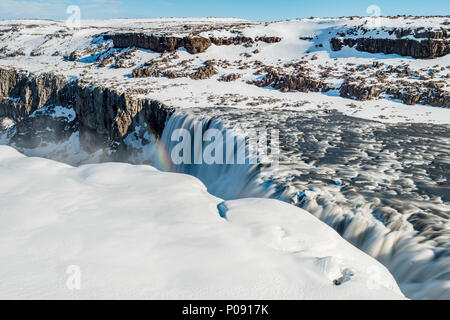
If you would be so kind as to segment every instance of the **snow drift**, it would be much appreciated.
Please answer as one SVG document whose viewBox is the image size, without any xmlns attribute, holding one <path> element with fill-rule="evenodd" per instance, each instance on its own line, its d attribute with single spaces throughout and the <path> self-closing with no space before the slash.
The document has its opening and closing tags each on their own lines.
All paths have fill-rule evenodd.
<svg viewBox="0 0 450 320">
<path fill-rule="evenodd" d="M 26 157 L 10 147 L 0 145 L 0 261 L 0 298 L 51 298 L 66 299 L 70 298 L 223 299 L 398 299 L 403 297 L 393 278 L 382 265 L 344 240 L 333 230 L 303 210 L 275 200 L 249 199 L 226 202 L 207 193 L 206 188 L 198 179 L 183 174 L 163 173 L 151 167 L 112 163 L 81 166 L 77 168 L 45 159 Z M 70 290 L 67 284 L 71 265 L 80 269 L 80 290 Z"/>
</svg>

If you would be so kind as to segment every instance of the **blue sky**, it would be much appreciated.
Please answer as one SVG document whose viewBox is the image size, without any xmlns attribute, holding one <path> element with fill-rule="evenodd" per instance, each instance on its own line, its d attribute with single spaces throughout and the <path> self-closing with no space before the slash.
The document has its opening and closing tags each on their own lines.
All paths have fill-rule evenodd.
<svg viewBox="0 0 450 320">
<path fill-rule="evenodd" d="M 0 19 L 31 18 L 66 19 L 66 8 L 70 5 L 78 5 L 81 9 L 82 18 L 118 18 L 122 17 L 135 18 L 170 17 L 234 17 L 247 19 L 268 21 L 315 16 L 322 17 L 358 15 L 368 15 L 365 10 L 371 5 L 377 5 L 381 10 L 381 15 L 409 14 L 414 15 L 450 15 L 450 0 L 347 0 L 232 0 L 215 1 L 202 0 L 0 0 Z"/>
</svg>

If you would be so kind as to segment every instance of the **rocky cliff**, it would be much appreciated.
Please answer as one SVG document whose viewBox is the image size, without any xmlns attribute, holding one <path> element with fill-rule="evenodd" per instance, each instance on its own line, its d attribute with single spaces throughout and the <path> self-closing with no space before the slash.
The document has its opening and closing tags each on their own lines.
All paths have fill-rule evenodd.
<svg viewBox="0 0 450 320">
<path fill-rule="evenodd" d="M 320 91 L 325 92 L 329 90 L 329 87 L 320 80 L 315 79 L 311 77 L 304 73 L 301 73 L 294 75 L 279 74 L 279 73 L 271 71 L 264 76 L 261 80 L 257 80 L 253 82 L 256 86 L 261 87 L 269 87 L 269 86 L 282 91 L 283 92 L 287 92 L 298 91 L 307 93 L 308 92 L 318 92 Z"/>
<path fill-rule="evenodd" d="M 325 81 L 328 75 L 324 73 L 322 78 L 314 77 L 308 72 L 299 72 L 295 74 L 286 74 L 275 71 L 271 71 L 259 79 L 248 83 L 253 84 L 259 87 L 270 87 L 285 92 L 293 92 L 298 91 L 306 93 L 309 92 L 327 92 L 331 90 L 337 90 L 341 97 L 350 98 L 356 100 L 364 101 L 387 97 L 393 99 L 397 99 L 408 105 L 421 104 L 441 107 L 450 108 L 450 92 L 444 88 L 444 83 L 432 80 L 416 82 L 411 83 L 407 81 L 399 80 L 392 80 L 388 82 L 381 79 L 376 83 L 360 77 L 342 76 L 344 80 L 340 86 L 332 88 Z"/>
<path fill-rule="evenodd" d="M 339 89 L 340 96 L 362 101 L 370 100 L 379 98 L 383 96 L 393 99 L 399 100 L 408 105 L 420 104 L 441 107 L 450 108 L 450 93 L 442 88 L 442 86 L 437 82 L 431 81 L 420 83 L 414 83 L 413 85 L 405 87 L 400 85 L 396 81 L 390 85 L 384 84 L 370 84 L 364 81 L 353 81 L 353 79 L 346 79 Z"/>
<path fill-rule="evenodd" d="M 150 50 L 161 53 L 164 52 L 172 52 L 182 47 L 184 47 L 189 53 L 194 54 L 201 53 L 207 50 L 212 44 L 219 45 L 238 45 L 246 43 L 251 44 L 259 41 L 269 43 L 281 42 L 281 38 L 277 37 L 258 37 L 254 38 L 240 36 L 234 37 L 221 38 L 209 37 L 209 38 L 197 36 L 191 37 L 182 37 L 136 33 L 119 33 L 117 34 L 107 34 L 102 37 L 106 40 L 112 40 L 115 48 L 123 48 L 136 47 Z"/>
<path fill-rule="evenodd" d="M 110 143 L 122 141 L 137 125 L 146 124 L 153 135 L 158 136 L 162 133 L 166 119 L 174 110 L 154 100 L 148 99 L 137 99 L 109 88 L 104 88 L 76 81 L 69 81 L 63 77 L 52 73 L 45 73 L 41 75 L 36 75 L 18 71 L 12 68 L 0 68 L 0 117 L 8 117 L 19 123 L 18 128 L 22 128 L 25 133 L 27 125 L 21 126 L 21 121 L 25 121 L 30 114 L 46 106 L 55 105 L 74 108 L 80 132 L 81 144 L 87 148 L 96 140 L 100 144 L 104 142 Z"/>
<path fill-rule="evenodd" d="M 359 51 L 373 53 L 396 54 L 403 56 L 410 56 L 417 59 L 431 59 L 444 56 L 450 53 L 450 41 L 437 39 L 418 40 L 410 39 L 393 39 L 371 38 L 331 38 L 331 44 L 334 51 L 340 51 L 344 46 L 353 47 Z"/>
</svg>

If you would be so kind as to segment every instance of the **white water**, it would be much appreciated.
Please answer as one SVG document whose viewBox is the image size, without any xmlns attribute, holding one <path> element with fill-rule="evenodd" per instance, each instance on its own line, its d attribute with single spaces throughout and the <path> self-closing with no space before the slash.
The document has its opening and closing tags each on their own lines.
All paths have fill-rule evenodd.
<svg viewBox="0 0 450 320">
<path fill-rule="evenodd" d="M 159 142 L 163 149 L 161 152 L 166 152 L 163 162 L 160 158 L 155 160 L 157 168 L 166 171 L 169 164 L 171 171 L 192 175 L 198 178 L 207 186 L 210 193 L 227 200 L 252 197 L 261 197 L 267 194 L 267 190 L 261 186 L 263 181 L 259 178 L 260 166 L 249 164 L 226 164 L 220 165 L 215 164 L 209 165 L 206 164 L 174 165 L 172 161 L 168 164 L 166 159 L 170 159 L 170 152 L 180 141 L 172 141 L 172 133 L 178 129 L 185 129 L 189 132 L 191 137 L 203 137 L 203 133 L 207 130 L 211 128 L 217 129 L 225 134 L 225 129 L 220 121 L 216 119 L 209 120 L 203 119 L 199 119 L 191 115 L 183 113 L 177 113 L 168 119 L 161 138 Z M 228 146 L 234 146 L 233 151 L 228 148 L 223 148 L 225 159 L 233 159 L 241 151 L 246 148 L 244 139 L 228 139 L 224 143 Z M 210 143 L 203 142 L 196 145 L 192 142 L 192 159 L 196 158 L 201 159 L 205 145 Z M 248 154 L 245 150 L 247 158 Z"/>
<path fill-rule="evenodd" d="M 168 119 L 160 141 L 155 141 L 145 136 L 153 142 L 138 150 L 142 157 L 131 162 L 144 163 L 149 161 L 161 170 L 183 173 L 198 177 L 207 187 L 210 193 L 226 200 L 251 197 L 274 198 L 289 202 L 306 210 L 338 231 L 344 238 L 385 265 L 395 277 L 406 296 L 416 299 L 450 299 L 450 256 L 445 233 L 433 240 L 419 234 L 407 220 L 407 216 L 397 213 L 382 221 L 390 221 L 384 223 L 377 218 L 385 214 L 368 202 L 355 208 L 351 206 L 350 195 L 341 194 L 336 186 L 311 187 L 306 185 L 294 187 L 290 184 L 289 179 L 280 179 L 276 173 L 255 165 L 170 165 L 169 151 L 179 142 L 172 141 L 172 133 L 177 129 L 184 128 L 193 134 L 195 129 L 203 132 L 211 127 L 225 132 L 225 125 L 217 119 L 207 120 L 183 113 L 177 113 Z M 80 147 L 67 149 L 68 141 L 62 145 L 66 151 L 58 159 L 67 163 Z M 23 150 L 27 154 L 56 158 L 55 154 L 49 154 L 45 147 L 40 147 L 39 150 Z M 283 174 L 299 170 L 297 162 L 291 160 Z M 201 154 L 204 144 L 192 148 L 192 155 Z M 235 150 L 245 148 L 244 139 L 237 142 Z M 226 152 L 225 158 L 232 156 Z M 231 148 L 224 148 L 228 153 Z M 138 140 L 135 146 L 139 146 Z"/>
<path fill-rule="evenodd" d="M 364 209 L 355 210 L 351 211 L 333 204 L 333 199 L 327 197 L 326 193 L 317 192 L 302 196 L 297 205 L 309 212 L 335 229 L 347 240 L 385 265 L 394 276 L 406 296 L 416 299 L 450 299 L 450 258 L 446 249 L 438 246 L 435 241 L 427 239 L 411 228 L 405 220 L 403 225 L 391 226 L 386 226 L 373 216 L 374 212 L 368 206 Z"/>
<path fill-rule="evenodd" d="M 382 263 L 389 269 L 396 279 L 406 296 L 416 299 L 450 299 L 450 257 L 448 253 L 448 248 L 440 246 L 437 242 L 421 236 L 404 217 L 396 220 L 388 226 L 375 218 L 375 213 L 369 203 L 365 206 L 355 209 L 339 206 L 334 200 L 334 196 L 325 189 L 312 191 L 300 190 L 293 196 L 289 191 L 277 192 L 275 187 L 276 175 L 270 174 L 274 179 L 264 182 L 264 175 L 258 167 L 247 165 L 183 165 L 173 166 L 169 169 L 176 172 L 189 174 L 198 177 L 207 186 L 210 193 L 225 199 L 233 199 L 249 197 L 271 197 L 286 201 L 294 197 L 294 204 L 306 210 L 338 231 L 344 238 Z M 196 127 L 203 132 L 209 128 L 213 128 L 224 131 L 224 125 L 216 119 L 208 121 L 204 119 L 199 120 L 191 115 L 180 113 L 176 113 L 169 119 L 159 142 L 169 155 L 173 145 L 179 143 L 171 141 L 172 133 L 177 129 L 186 129 L 193 134 Z M 193 145 L 192 154 L 201 153 L 203 149 L 198 146 L 195 151 Z M 245 148 L 241 141 L 237 148 Z M 159 169 L 164 169 L 160 162 Z"/>
</svg>

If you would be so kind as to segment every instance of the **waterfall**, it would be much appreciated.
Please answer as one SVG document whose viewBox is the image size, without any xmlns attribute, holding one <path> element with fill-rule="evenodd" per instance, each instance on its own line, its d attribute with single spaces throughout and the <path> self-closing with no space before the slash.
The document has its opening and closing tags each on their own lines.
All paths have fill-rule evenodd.
<svg viewBox="0 0 450 320">
<path fill-rule="evenodd" d="M 264 185 L 260 175 L 263 166 L 249 161 L 250 155 L 246 140 L 237 129 L 232 135 L 217 118 L 209 119 L 200 119 L 184 113 L 176 113 L 168 119 L 162 135 L 158 142 L 156 156 L 154 162 L 156 167 L 161 170 L 169 170 L 174 172 L 188 174 L 197 177 L 207 186 L 209 193 L 226 200 L 255 197 L 266 197 L 273 193 L 271 186 Z M 171 153 L 179 142 L 178 140 L 174 141 L 173 133 L 179 129 L 184 129 L 192 139 L 189 152 L 191 163 L 174 164 L 171 158 Z M 204 150 L 210 145 L 217 146 L 217 142 L 221 144 L 219 147 L 223 152 L 221 164 L 206 164 L 202 158 Z M 220 141 L 205 142 L 202 138 L 206 132 L 211 129 L 217 130 L 224 139 Z M 244 162 L 238 162 L 239 154 L 243 154 Z M 194 141 L 200 137 L 200 140 Z"/>
<path fill-rule="evenodd" d="M 406 296 L 416 299 L 450 299 L 450 256 L 448 247 L 441 246 L 435 241 L 425 237 L 413 228 L 403 216 L 388 224 L 377 219 L 378 211 L 369 204 L 357 209 L 341 206 L 333 201 L 335 194 L 328 193 L 325 188 L 312 190 L 297 190 L 293 192 L 289 185 L 281 186 L 277 183 L 276 172 L 266 173 L 272 169 L 264 166 L 249 163 L 241 164 L 206 164 L 191 163 L 174 164 L 170 157 L 179 140 L 172 138 L 177 129 L 185 129 L 191 136 L 202 135 L 210 128 L 223 133 L 228 130 L 218 118 L 206 119 L 183 113 L 177 112 L 168 119 L 161 137 L 156 143 L 154 162 L 155 166 L 162 170 L 188 174 L 199 178 L 206 186 L 211 194 L 226 200 L 253 197 L 269 197 L 290 202 L 306 210 L 336 230 L 341 236 L 360 249 L 375 258 L 386 266 L 396 279 Z M 237 150 L 245 150 L 246 160 L 249 156 L 245 139 L 223 139 L 208 143 L 191 141 L 189 153 L 192 158 L 200 159 L 203 149 L 212 143 L 218 147 L 223 147 L 225 160 L 235 155 Z"/>
<path fill-rule="evenodd" d="M 387 225 L 376 219 L 376 212 L 368 206 L 354 210 L 350 210 L 333 203 L 333 200 L 327 192 L 322 190 L 313 190 L 315 191 L 299 192 L 295 204 L 309 212 L 336 230 L 342 237 L 386 266 L 395 278 L 403 292 L 407 297 L 415 299 L 450 299 L 450 257 L 448 248 L 441 247 L 434 241 L 423 236 L 412 228 L 403 217 Z"/>
</svg>

